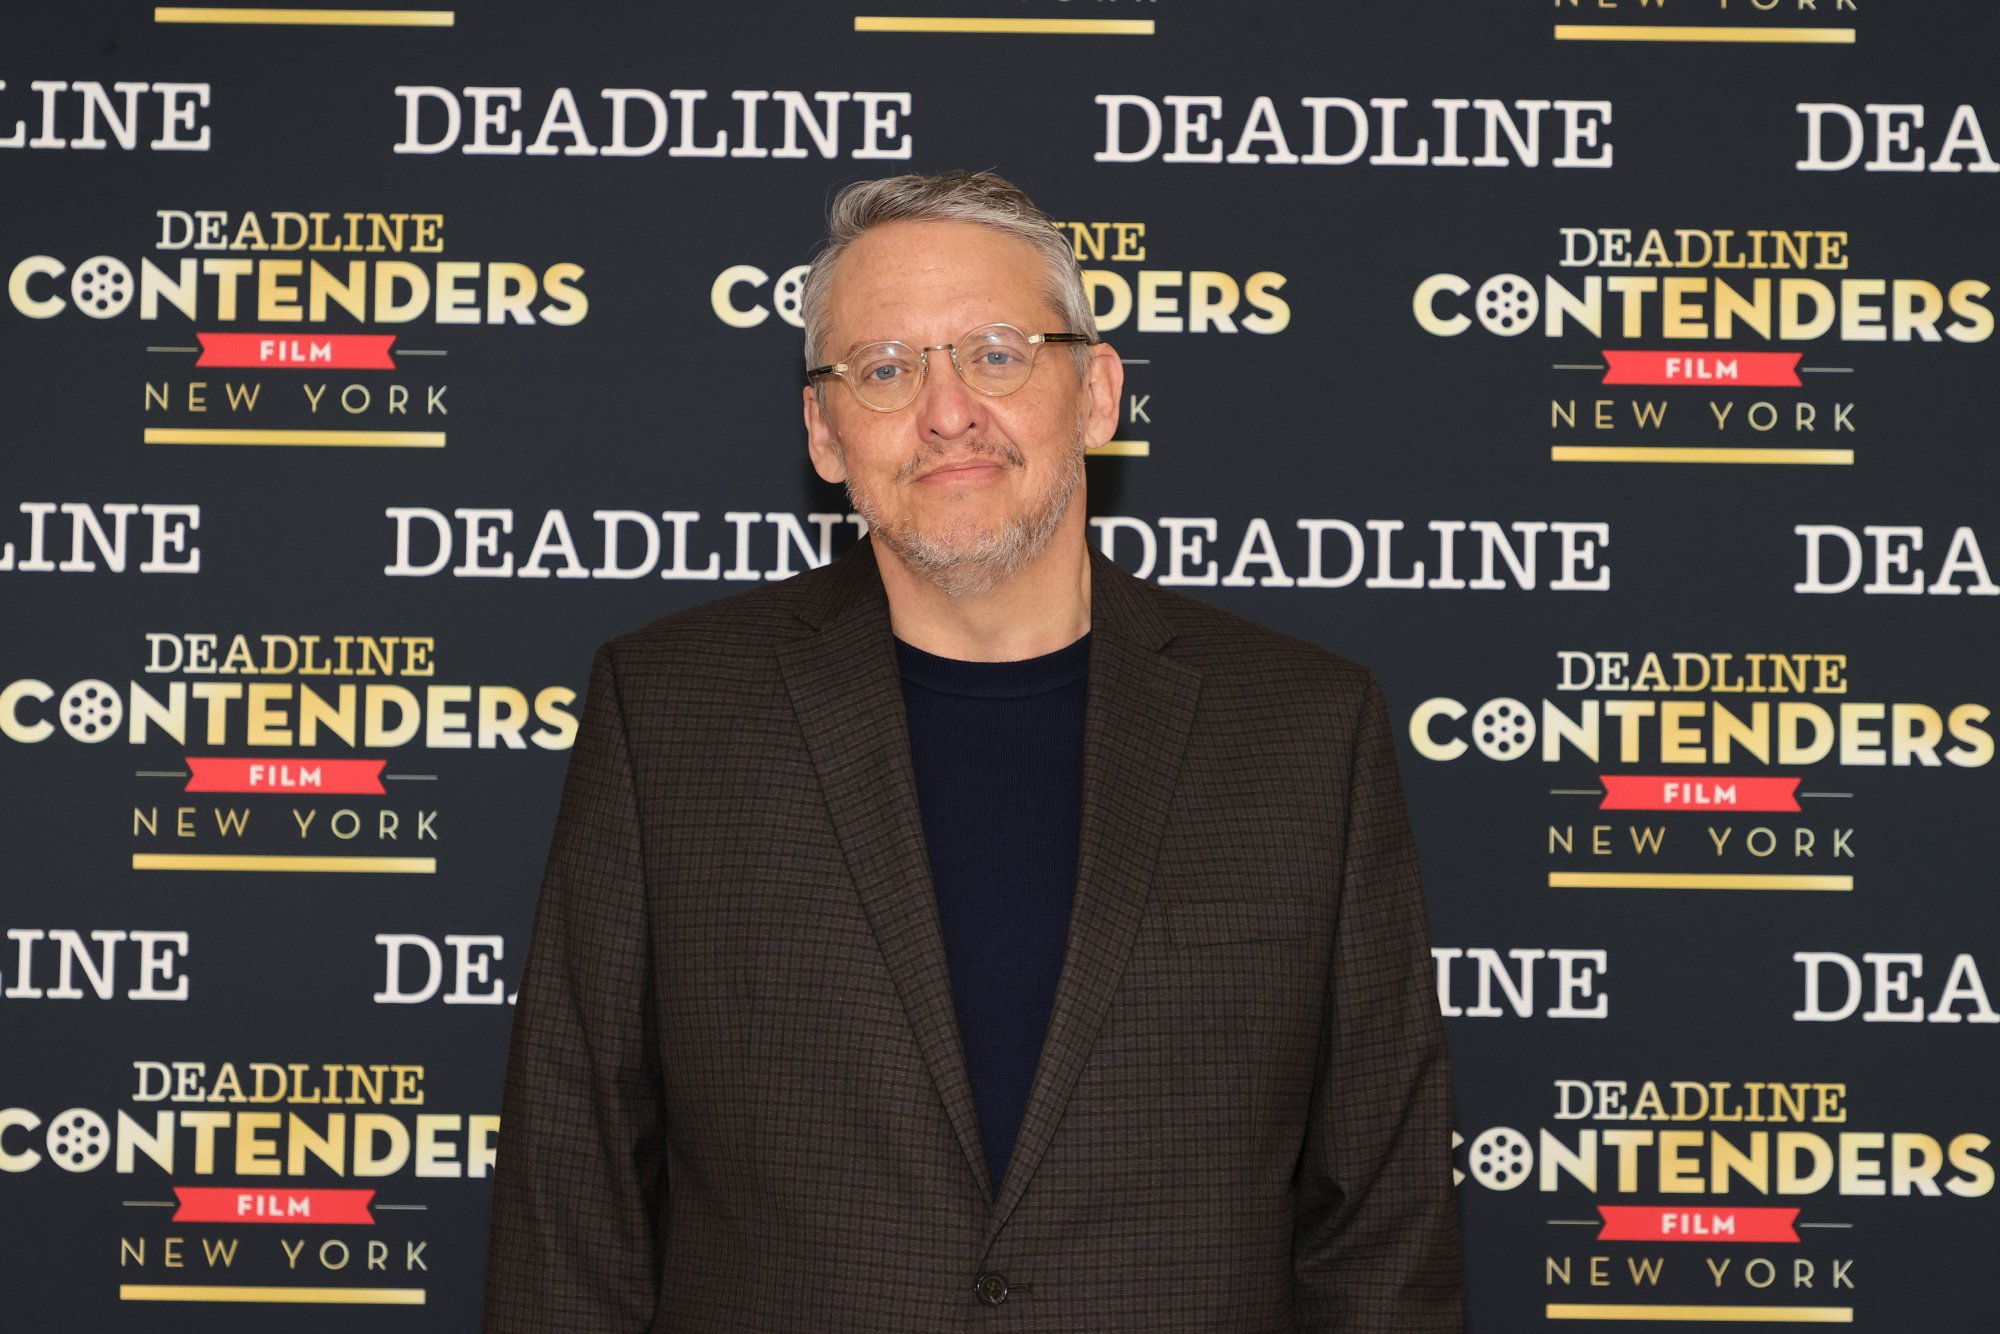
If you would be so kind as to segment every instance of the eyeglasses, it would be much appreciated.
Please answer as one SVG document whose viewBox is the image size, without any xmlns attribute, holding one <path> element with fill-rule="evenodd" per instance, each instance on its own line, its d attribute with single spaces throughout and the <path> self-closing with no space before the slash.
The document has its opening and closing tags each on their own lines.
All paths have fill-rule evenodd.
<svg viewBox="0 0 2000 1334">
<path fill-rule="evenodd" d="M 863 405 L 878 412 L 898 411 L 914 400 L 928 374 L 928 352 L 945 350 L 955 371 L 969 388 L 988 397 L 1006 396 L 1018 390 L 1030 379 L 1040 347 L 1051 344 L 1092 344 L 1095 337 L 1085 333 L 1060 332 L 1029 335 L 1009 324 L 994 323 L 971 330 L 954 343 L 917 347 L 895 340 L 869 343 L 855 349 L 847 360 L 814 368 L 807 373 L 808 383 L 828 375 L 840 376 Z"/>
</svg>

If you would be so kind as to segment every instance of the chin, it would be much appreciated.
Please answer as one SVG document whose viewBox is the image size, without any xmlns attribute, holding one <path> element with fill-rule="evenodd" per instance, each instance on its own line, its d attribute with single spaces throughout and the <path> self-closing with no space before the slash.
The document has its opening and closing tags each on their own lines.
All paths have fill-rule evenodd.
<svg viewBox="0 0 2000 1334">
<path fill-rule="evenodd" d="M 1080 446 L 1068 472 L 1048 491 L 1021 496 L 958 496 L 949 498 L 933 522 L 925 522 L 906 511 L 893 517 L 880 514 L 867 496 L 857 496 L 850 483 L 849 503 L 905 566 L 953 597 L 987 592 L 1032 562 L 1046 548 L 1078 493 L 1083 468 Z"/>
<path fill-rule="evenodd" d="M 926 553 L 933 562 L 976 563 L 1003 559 L 1022 544 L 1021 524 L 1001 522 L 976 524 L 954 523 L 903 528 L 896 535 L 898 545 Z"/>
</svg>

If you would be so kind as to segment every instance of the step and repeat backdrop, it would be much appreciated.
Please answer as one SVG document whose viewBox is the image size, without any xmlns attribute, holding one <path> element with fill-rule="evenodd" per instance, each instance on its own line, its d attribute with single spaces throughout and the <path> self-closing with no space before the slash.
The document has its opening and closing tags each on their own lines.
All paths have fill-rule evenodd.
<svg viewBox="0 0 2000 1334">
<path fill-rule="evenodd" d="M 444 10 L 15 6 L 0 21 L 0 348 L 5 451 L 0 496 L 0 1326 L 25 1331 L 476 1330 L 510 1007 L 592 648 L 657 616 L 818 566 L 862 536 L 842 494 L 811 475 L 799 420 L 801 277 L 837 185 L 895 171 L 997 168 L 1060 219 L 1129 376 L 1119 439 L 1088 465 L 1093 539 L 1127 570 L 1360 659 L 1383 679 L 1399 729 L 1457 1078 L 1455 1140 L 1474 1331 L 1846 1322 L 1882 1334 L 1993 1329 L 2000 1024 L 1993 857 L 2000 536 L 1994 424 L 1999 19 L 1989 4 L 1866 0 L 1413 0 L 1371 5 L 1241 0 L 762 0 L 700 6 L 495 0 Z"/>
</svg>

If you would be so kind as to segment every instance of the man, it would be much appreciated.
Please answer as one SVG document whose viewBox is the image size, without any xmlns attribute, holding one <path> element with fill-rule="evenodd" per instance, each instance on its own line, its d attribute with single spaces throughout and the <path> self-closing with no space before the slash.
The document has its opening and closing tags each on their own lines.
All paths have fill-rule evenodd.
<svg viewBox="0 0 2000 1334">
<path fill-rule="evenodd" d="M 870 534 L 831 566 L 660 621 L 599 650 L 574 752 L 519 1001 L 503 1111 L 488 1292 L 489 1331 L 1132 1331 L 1459 1330 L 1461 1275 L 1448 1165 L 1448 1080 L 1412 847 L 1381 693 L 1353 663 L 1129 576 L 1087 545 L 1082 458 L 1116 427 L 1122 363 L 1099 341 L 1068 244 L 1016 188 L 989 174 L 869 181 L 842 192 L 806 288 L 808 448 L 819 475 L 845 485 Z"/>
</svg>

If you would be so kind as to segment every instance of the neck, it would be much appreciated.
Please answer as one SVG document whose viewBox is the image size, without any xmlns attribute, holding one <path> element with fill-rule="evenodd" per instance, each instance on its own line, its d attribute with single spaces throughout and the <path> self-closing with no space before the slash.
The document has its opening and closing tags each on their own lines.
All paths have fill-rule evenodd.
<svg viewBox="0 0 2000 1334">
<path fill-rule="evenodd" d="M 907 566 L 884 544 L 871 538 L 888 602 L 893 633 L 906 643 L 937 656 L 975 661 L 1013 661 L 1052 653 L 1076 641 L 1090 629 L 1090 572 L 1081 489 L 1045 548 L 1027 566 L 985 593 L 951 597 Z"/>
</svg>

